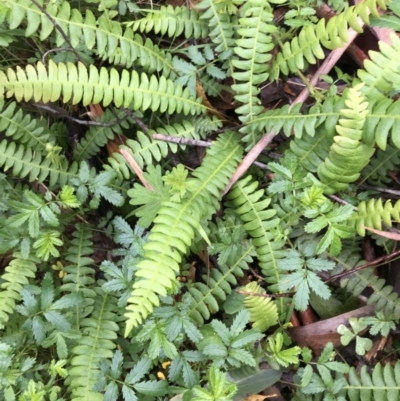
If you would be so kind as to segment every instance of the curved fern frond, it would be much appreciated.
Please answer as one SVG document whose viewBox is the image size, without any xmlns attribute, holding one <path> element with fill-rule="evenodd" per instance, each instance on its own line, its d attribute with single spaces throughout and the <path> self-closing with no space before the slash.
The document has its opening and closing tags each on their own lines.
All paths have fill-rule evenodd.
<svg viewBox="0 0 400 401">
<path fill-rule="evenodd" d="M 149 73 L 157 71 L 162 72 L 164 76 L 170 75 L 173 70 L 170 54 L 161 50 L 148 38 L 144 41 L 140 35 L 134 33 L 131 28 L 124 28 L 121 23 L 111 20 L 105 16 L 96 17 L 88 8 L 84 17 L 77 8 L 72 10 L 69 2 L 65 1 L 59 6 L 54 1 L 43 8 L 48 12 L 68 36 L 72 47 L 77 47 L 83 41 L 87 48 L 96 52 L 99 57 L 112 63 L 122 65 L 128 68 L 135 64 L 141 66 Z M 56 35 L 56 47 L 61 47 L 65 44 L 65 40 L 55 28 L 54 24 L 29 0 L 11 0 L 4 4 L 10 8 L 10 12 L 6 14 L 11 29 L 15 29 L 21 26 L 26 26 L 25 36 L 30 36 L 39 32 L 41 41 L 46 40 L 54 31 Z"/>
<path fill-rule="evenodd" d="M 116 347 L 116 343 L 112 340 L 117 340 L 117 334 L 119 327 L 117 323 L 118 319 L 118 312 L 117 301 L 111 294 L 103 293 L 100 287 L 96 287 L 97 296 L 94 302 L 93 313 L 88 317 L 80 321 L 82 326 L 84 335 L 78 340 L 78 343 L 71 351 L 73 355 L 70 363 L 72 366 L 69 370 L 69 374 L 71 378 L 70 386 L 72 391 L 72 401 L 102 401 L 104 398 L 104 394 L 94 392 L 93 388 L 97 380 L 100 370 L 99 363 L 104 360 L 111 360 L 113 356 L 113 351 Z"/>
<path fill-rule="evenodd" d="M 54 137 L 46 125 L 36 119 L 32 118 L 30 113 L 24 113 L 22 109 L 16 109 L 17 102 L 12 102 L 4 109 L 4 101 L 0 99 L 0 132 L 3 132 L 6 137 L 12 137 L 13 141 L 23 144 L 28 147 L 33 147 L 36 152 L 45 152 L 47 143 L 51 142 L 55 142 Z"/>
<path fill-rule="evenodd" d="M 254 253 L 255 247 L 251 244 L 236 262 L 229 266 L 221 265 L 217 268 L 211 269 L 209 276 L 205 275 L 203 277 L 205 283 L 197 282 L 188 286 L 188 290 L 195 302 L 193 304 L 189 312 L 190 316 L 200 325 L 204 324 L 204 321 L 209 319 L 210 315 L 219 311 L 219 301 L 225 301 L 227 295 L 232 292 L 232 287 L 238 284 L 236 278 L 244 275 L 243 271 L 248 269 L 248 264 L 253 261 L 252 256 Z"/>
<path fill-rule="evenodd" d="M 183 34 L 186 39 L 192 39 L 206 38 L 209 33 L 209 26 L 207 22 L 200 19 L 200 16 L 197 10 L 182 6 L 174 7 L 169 5 L 167 6 L 162 6 L 157 10 L 146 10 L 148 13 L 145 18 L 135 21 L 130 25 L 134 31 L 139 31 L 142 33 L 148 33 L 152 31 L 156 34 L 166 35 L 171 38 L 179 36 Z"/>
<path fill-rule="evenodd" d="M 279 218 L 273 218 L 276 214 L 276 210 L 269 208 L 271 199 L 267 197 L 264 198 L 265 191 L 262 189 L 258 189 L 258 182 L 252 181 L 252 177 L 248 176 L 236 184 L 229 193 L 227 197 L 228 201 L 226 205 L 234 209 L 244 222 L 244 228 L 253 239 L 260 267 L 265 277 L 266 282 L 270 284 L 269 289 L 273 292 L 280 292 L 277 284 L 280 278 L 280 271 L 278 267 L 278 260 L 284 257 L 284 253 L 283 248 L 285 241 L 281 240 L 277 240 L 273 230 L 278 230 L 279 222 Z"/>
<path fill-rule="evenodd" d="M 23 258 L 20 253 L 13 253 L 14 258 L 5 269 L 5 273 L 1 275 L 2 282 L 0 285 L 0 328 L 4 328 L 4 324 L 8 323 L 9 316 L 14 311 L 16 302 L 20 300 L 21 298 L 20 294 L 25 285 L 29 284 L 29 280 L 34 278 L 37 270 L 36 265 L 40 260 L 31 256 L 27 259 Z"/>
<path fill-rule="evenodd" d="M 140 262 L 137 267 L 136 276 L 142 278 L 134 284 L 132 293 L 128 303 L 126 316 L 128 317 L 126 335 L 146 317 L 153 311 L 154 307 L 159 305 L 159 295 L 166 295 L 168 289 L 172 288 L 175 276 L 178 271 L 182 256 L 190 246 L 202 217 L 208 216 L 211 204 L 220 198 L 220 194 L 227 183 L 241 157 L 242 149 L 238 143 L 239 139 L 238 134 L 229 132 L 220 136 L 216 142 L 209 148 L 201 166 L 192 173 L 196 184 L 196 190 L 180 203 L 174 203 L 168 200 L 162 203 L 149 236 L 149 241 L 144 247 L 146 259 Z"/>
<path fill-rule="evenodd" d="M 392 179 L 389 175 L 389 171 L 397 171 L 400 165 L 400 149 L 394 147 L 389 144 L 385 151 L 378 149 L 374 156 L 369 163 L 365 168 L 362 173 L 363 181 L 367 181 L 373 185 L 384 186 L 389 183 Z"/>
<path fill-rule="evenodd" d="M 373 290 L 373 294 L 368 297 L 367 305 L 375 305 L 375 311 L 383 311 L 387 314 L 393 314 L 397 320 L 400 316 L 400 298 L 396 291 L 394 291 L 392 286 L 385 284 L 385 279 L 380 279 L 374 275 L 373 268 L 367 268 L 369 269 L 357 271 L 348 276 L 343 277 L 340 282 L 341 287 L 344 288 L 353 295 L 356 296 L 360 295 L 367 287 Z M 351 251 L 345 250 L 336 258 L 338 265 L 338 272 L 345 270 L 350 270 L 365 263 L 365 261 L 361 259 L 359 255 Z"/>
<path fill-rule="evenodd" d="M 25 70 L 18 67 L 16 72 L 8 68 L 7 75 L 0 70 L 0 98 L 6 91 L 7 97 L 14 96 L 17 101 L 28 101 L 32 99 L 46 103 L 61 100 L 65 103 L 70 102 L 75 105 L 81 102 L 85 105 L 102 103 L 105 108 L 112 102 L 118 107 L 122 106 L 144 111 L 148 110 L 172 113 L 197 114 L 208 109 L 201 104 L 201 99 L 193 99 L 189 93 L 189 89 L 185 89 L 162 76 L 158 79 L 153 74 L 150 78 L 142 72 L 141 77 L 134 69 L 130 73 L 124 69 L 120 74 L 114 69 L 108 70 L 103 67 L 99 69 L 93 65 L 89 65 L 89 71 L 80 61 L 77 66 L 71 63 L 55 63 L 50 59 L 48 69 L 39 61 L 36 66 L 26 65 Z"/>
<path fill-rule="evenodd" d="M 14 142 L 9 143 L 4 139 L 0 144 L 0 167 L 3 171 L 7 171 L 12 168 L 12 176 L 23 178 L 29 175 L 28 180 L 31 182 L 36 180 L 40 183 L 49 178 L 49 186 L 57 185 L 62 186 L 67 184 L 71 178 L 77 178 L 78 164 L 74 163 L 69 167 L 67 160 L 63 159 L 59 165 L 54 165 L 49 158 L 45 158 L 38 152 L 33 152 L 31 147 L 26 148 L 22 145 L 17 146 Z"/>
<path fill-rule="evenodd" d="M 391 200 L 387 200 L 383 205 L 383 201 L 380 197 L 379 199 L 372 199 L 367 202 L 363 201 L 359 203 L 357 212 L 355 214 L 355 223 L 357 232 L 361 236 L 365 236 L 365 227 L 369 227 L 382 230 L 382 222 L 388 227 L 392 227 L 392 221 L 400 222 L 400 199 L 393 205 Z"/>
<path fill-rule="evenodd" d="M 252 323 L 253 328 L 258 328 L 262 333 L 272 326 L 278 324 L 278 313 L 277 308 L 274 302 L 271 298 L 268 298 L 256 296 L 246 295 L 244 301 L 244 305 L 250 313 L 250 320 L 253 324 Z M 241 289 L 246 292 L 250 292 L 256 294 L 265 294 L 265 290 L 260 287 L 256 282 L 251 282 Z"/>
<path fill-rule="evenodd" d="M 306 61 L 311 64 L 316 64 L 317 59 L 324 59 L 325 55 L 322 46 L 331 50 L 342 47 L 347 42 L 348 38 L 347 32 L 350 27 L 359 33 L 363 32 L 363 26 L 359 19 L 361 19 L 365 24 L 369 24 L 369 18 L 369 14 L 379 17 L 378 8 L 386 9 L 386 5 L 384 0 L 367 0 L 350 7 L 339 15 L 332 18 L 327 22 L 322 18 L 316 25 L 307 25 L 303 27 L 298 36 L 294 38 L 291 42 L 285 42 L 280 53 L 279 52 L 272 64 L 270 79 L 278 79 L 280 72 L 287 76 L 290 72 L 295 73 L 299 70 L 304 70 L 306 65 Z"/>
<path fill-rule="evenodd" d="M 399 72 L 400 62 L 400 40 L 393 32 L 390 36 L 391 46 L 381 41 L 379 43 L 380 52 L 372 51 L 369 52 L 370 59 L 364 60 L 364 69 L 358 71 L 358 76 L 365 84 L 367 89 L 365 95 L 370 96 L 375 95 L 379 92 L 387 96 L 395 90 L 400 89 L 400 76 Z"/>
<path fill-rule="evenodd" d="M 239 18 L 239 25 L 238 34 L 242 37 L 236 40 L 236 46 L 233 51 L 240 57 L 232 60 L 234 67 L 241 70 L 240 72 L 235 71 L 232 75 L 237 83 L 231 86 L 236 93 L 234 98 L 243 105 L 236 109 L 235 111 L 243 116 L 238 118 L 245 123 L 250 123 L 254 120 L 255 116 L 261 113 L 263 109 L 261 101 L 257 96 L 260 92 L 258 85 L 267 80 L 269 73 L 269 67 L 267 63 L 272 57 L 271 51 L 274 47 L 271 34 L 278 29 L 270 23 L 273 19 L 272 9 L 268 1 L 249 0 L 243 8 L 241 18 Z M 256 142 L 255 134 L 246 137 L 252 147 Z"/>
<path fill-rule="evenodd" d="M 92 255 L 94 251 L 91 237 L 92 235 L 88 227 L 83 224 L 78 224 L 76 231 L 72 233 L 73 238 L 70 246 L 67 251 L 66 259 L 70 262 L 63 270 L 66 274 L 63 278 L 63 283 L 59 290 L 71 293 L 81 291 L 84 297 L 84 303 L 79 305 L 74 312 L 76 317 L 75 321 L 78 325 L 81 318 L 87 316 L 92 310 L 96 294 L 91 288 L 94 283 L 95 269 L 90 266 L 94 264 L 93 259 L 88 255 Z"/>
<path fill-rule="evenodd" d="M 336 128 L 338 135 L 333 138 L 335 143 L 332 144 L 329 154 L 324 163 L 319 165 L 318 170 L 318 176 L 325 186 L 324 191 L 327 193 L 333 193 L 347 188 L 349 183 L 353 182 L 358 179 L 363 168 L 367 165 L 375 150 L 362 142 L 362 131 L 368 111 L 368 103 L 363 101 L 365 99 L 360 93 L 361 85 L 350 89 L 346 103 L 348 108 L 341 110 L 342 118 Z"/>
</svg>

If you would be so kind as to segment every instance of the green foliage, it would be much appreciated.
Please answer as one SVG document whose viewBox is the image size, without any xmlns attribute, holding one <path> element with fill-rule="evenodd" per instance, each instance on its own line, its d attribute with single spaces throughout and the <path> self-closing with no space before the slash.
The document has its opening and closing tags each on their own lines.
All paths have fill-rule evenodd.
<svg viewBox="0 0 400 401">
<path fill-rule="evenodd" d="M 153 74 L 150 78 L 144 73 L 140 75 L 134 70 L 124 70 L 120 73 L 114 69 L 108 70 L 104 67 L 99 70 L 91 64 L 89 70 L 80 61 L 76 66 L 70 63 L 66 64 L 62 63 L 57 64 L 50 60 L 47 71 L 44 65 L 39 61 L 36 66 L 27 65 L 25 71 L 20 68 L 15 72 L 9 68 L 6 75 L 0 70 L 0 95 L 6 92 L 8 97 L 14 95 L 17 101 L 41 100 L 45 103 L 61 99 L 65 103 L 70 102 L 76 104 L 81 102 L 85 106 L 91 103 L 107 106 L 112 102 L 118 107 L 130 107 L 136 110 L 151 110 L 171 113 L 198 114 L 205 108 L 196 99 L 191 97 L 188 90 L 162 77 L 158 80 Z M 51 81 L 57 81 L 60 85 L 53 85 Z"/>
<path fill-rule="evenodd" d="M 277 308 L 274 302 L 269 298 L 265 298 L 261 296 L 254 295 L 247 295 L 244 300 L 244 305 L 250 313 L 250 320 L 253 324 L 252 326 L 257 329 L 263 332 L 272 326 L 276 325 L 278 321 L 278 317 Z M 252 282 L 243 287 L 243 291 L 252 293 L 257 294 L 265 294 L 265 290 L 264 290 L 258 285 L 254 282 Z"/>
<path fill-rule="evenodd" d="M 354 6 L 339 0 L 327 1 L 338 14 L 328 21 L 317 18 L 319 2 L 270 0 L 203 0 L 197 4 L 170 5 L 122 0 L 90 0 L 84 4 L 62 0 L 0 0 L 0 111 L 0 399 L 7 401 L 137 401 L 158 400 L 237 401 L 278 381 L 282 370 L 297 370 L 290 390 L 294 400 L 398 400 L 400 364 L 357 370 L 338 360 L 331 344 L 313 358 L 310 350 L 292 342 L 287 331 L 294 309 L 302 311 L 311 306 L 322 318 L 348 311 L 350 300 L 364 295 L 377 313 L 338 327 L 346 346 L 355 339 L 357 352 L 363 355 L 370 345 L 370 336 L 391 334 L 400 317 L 400 299 L 395 290 L 369 268 L 343 274 L 364 264 L 359 244 L 369 228 L 384 230 L 400 222 L 400 203 L 360 189 L 364 182 L 382 187 L 388 194 L 399 165 L 400 134 L 399 65 L 400 38 L 392 34 L 391 45 L 381 42 L 353 77 L 339 70 L 322 76 L 326 89 L 311 88 L 308 65 L 326 58 L 326 52 L 347 45 L 349 27 L 359 32 L 387 6 L 384 0 L 367 0 Z M 304 81 L 315 101 L 290 104 L 287 76 Z M 249 167 L 241 159 L 265 133 L 281 134 L 261 153 L 259 162 Z M 287 95 L 277 102 L 268 96 L 274 80 L 281 81 Z M 379 256 L 393 252 L 392 243 L 371 237 Z M 332 295 L 331 277 L 340 273 L 342 290 Z M 237 171 L 244 177 L 226 191 Z M 266 360 L 271 367 L 260 372 L 259 365 Z M 398 3 L 389 6 L 398 15 Z M 201 138 L 207 150 L 196 145 Z"/>
<path fill-rule="evenodd" d="M 336 192 L 346 189 L 349 183 L 353 182 L 358 179 L 362 170 L 368 163 L 374 152 L 371 147 L 361 142 L 362 134 L 362 130 L 366 120 L 368 103 L 364 101 L 364 97 L 360 95 L 361 85 L 350 89 L 346 103 L 347 109 L 342 109 L 341 113 L 344 118 L 340 119 L 336 129 L 338 135 L 333 138 L 334 142 L 331 147 L 330 152 L 324 163 L 319 166 L 318 171 L 318 175 L 322 183 L 326 185 L 325 192 L 330 194 Z"/>
<path fill-rule="evenodd" d="M 354 338 L 356 341 L 356 353 L 360 355 L 364 355 L 367 351 L 371 349 L 372 345 L 372 340 L 358 336 L 357 334 L 361 332 L 366 329 L 367 325 L 362 318 L 360 319 L 355 318 L 351 318 L 348 320 L 352 330 L 349 330 L 345 325 L 341 324 L 337 329 L 337 331 L 341 336 L 340 340 L 342 345 L 348 345 Z"/>
</svg>

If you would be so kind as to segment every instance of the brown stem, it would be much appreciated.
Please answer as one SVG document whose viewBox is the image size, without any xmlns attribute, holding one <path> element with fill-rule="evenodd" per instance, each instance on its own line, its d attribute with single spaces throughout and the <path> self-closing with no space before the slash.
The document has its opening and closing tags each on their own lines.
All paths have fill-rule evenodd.
<svg viewBox="0 0 400 401">
<path fill-rule="evenodd" d="M 356 272 L 367 268 L 373 266 L 380 264 L 381 262 L 385 262 L 398 256 L 400 256 L 400 250 L 399 250 L 387 255 L 383 256 L 365 264 L 343 272 L 335 275 L 326 280 L 325 283 L 328 283 L 333 281 L 337 279 Z"/>
</svg>

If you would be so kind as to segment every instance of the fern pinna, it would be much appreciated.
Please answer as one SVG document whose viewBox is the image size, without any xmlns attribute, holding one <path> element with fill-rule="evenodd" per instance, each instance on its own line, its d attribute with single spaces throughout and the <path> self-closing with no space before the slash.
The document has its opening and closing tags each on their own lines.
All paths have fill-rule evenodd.
<svg viewBox="0 0 400 401">
<path fill-rule="evenodd" d="M 138 325 L 153 311 L 154 307 L 159 305 L 159 296 L 167 294 L 168 289 L 172 289 L 176 274 L 179 272 L 179 264 L 192 242 L 196 231 L 200 229 L 200 219 L 209 216 L 209 208 L 214 206 L 214 201 L 218 199 L 240 159 L 242 150 L 236 133 L 228 132 L 220 136 L 207 152 L 202 165 L 197 169 L 193 173 L 196 190 L 180 203 L 175 203 L 170 200 L 164 201 L 159 209 L 149 236 L 149 242 L 144 246 L 145 254 L 145 259 L 138 264 L 136 275 L 140 279 L 134 284 L 132 294 L 128 301 L 126 334 L 130 332 L 133 327 Z"/>
</svg>

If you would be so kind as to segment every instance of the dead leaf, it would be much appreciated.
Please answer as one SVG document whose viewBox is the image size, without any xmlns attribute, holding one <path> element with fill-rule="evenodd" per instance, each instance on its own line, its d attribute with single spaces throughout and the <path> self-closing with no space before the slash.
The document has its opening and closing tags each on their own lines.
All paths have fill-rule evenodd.
<svg viewBox="0 0 400 401">
<path fill-rule="evenodd" d="M 400 241 L 400 234 L 391 232 L 383 231 L 368 227 L 364 227 L 368 230 L 378 235 L 391 239 L 396 241 Z"/>
<path fill-rule="evenodd" d="M 226 117 L 220 112 L 212 106 L 207 97 L 203 87 L 200 82 L 201 81 L 197 80 L 196 85 L 196 92 L 197 96 L 202 98 L 202 104 L 208 108 L 208 113 L 217 116 L 220 120 L 224 121 L 228 121 Z"/>
</svg>

